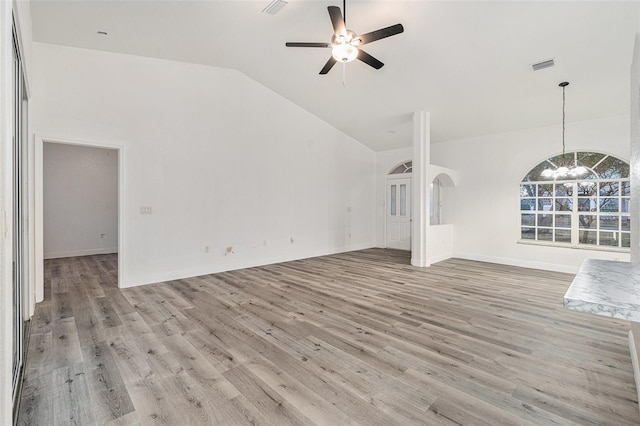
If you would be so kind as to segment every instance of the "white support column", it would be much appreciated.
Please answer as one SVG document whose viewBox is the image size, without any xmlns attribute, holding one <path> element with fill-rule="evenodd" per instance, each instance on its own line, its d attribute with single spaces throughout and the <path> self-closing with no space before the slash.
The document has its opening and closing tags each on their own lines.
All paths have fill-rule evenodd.
<svg viewBox="0 0 640 426">
<path fill-rule="evenodd" d="M 632 191 L 630 203 L 631 219 L 630 263 L 640 263 L 640 147 L 640 34 L 636 34 L 630 76 L 631 87 L 630 92 L 631 101 L 630 108 L 630 165 L 631 169 L 630 178 Z M 637 394 L 640 400 L 640 322 L 630 322 L 629 340 L 630 349 Z"/>
<path fill-rule="evenodd" d="M 632 191 L 630 203 L 631 213 L 631 232 L 630 255 L 631 263 L 640 263 L 640 194 L 639 190 L 640 186 L 640 33 L 636 35 L 633 60 L 631 68 L 630 113 L 630 178 Z"/>
<path fill-rule="evenodd" d="M 412 184 L 412 235 L 411 242 L 412 256 L 411 263 L 413 266 L 424 267 L 430 266 L 427 243 L 428 239 L 429 217 L 429 187 L 430 183 L 427 178 L 427 169 L 430 163 L 430 113 L 423 111 L 418 111 L 413 113 L 413 153 Z"/>
</svg>

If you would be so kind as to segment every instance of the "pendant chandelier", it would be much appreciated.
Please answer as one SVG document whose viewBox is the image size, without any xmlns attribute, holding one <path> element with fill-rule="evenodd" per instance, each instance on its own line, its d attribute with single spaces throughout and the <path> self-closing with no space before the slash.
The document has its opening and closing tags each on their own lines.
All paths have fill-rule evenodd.
<svg viewBox="0 0 640 426">
<path fill-rule="evenodd" d="M 558 163 L 557 168 L 554 169 L 550 168 L 545 169 L 541 174 L 542 177 L 555 179 L 576 178 L 588 172 L 588 171 L 585 167 L 576 165 L 575 157 L 572 153 L 571 159 L 567 159 L 565 152 L 565 88 L 570 84 L 567 82 L 563 82 L 558 85 L 562 88 L 562 155 Z"/>
</svg>

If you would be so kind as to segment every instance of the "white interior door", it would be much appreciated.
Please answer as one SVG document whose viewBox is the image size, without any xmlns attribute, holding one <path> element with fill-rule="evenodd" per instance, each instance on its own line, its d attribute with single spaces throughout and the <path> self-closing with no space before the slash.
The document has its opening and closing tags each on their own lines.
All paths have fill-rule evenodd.
<svg viewBox="0 0 640 426">
<path fill-rule="evenodd" d="M 387 180 L 385 210 L 386 208 L 386 247 L 407 250 L 411 249 L 411 178 L 403 178 L 401 179 L 391 179 Z"/>
</svg>

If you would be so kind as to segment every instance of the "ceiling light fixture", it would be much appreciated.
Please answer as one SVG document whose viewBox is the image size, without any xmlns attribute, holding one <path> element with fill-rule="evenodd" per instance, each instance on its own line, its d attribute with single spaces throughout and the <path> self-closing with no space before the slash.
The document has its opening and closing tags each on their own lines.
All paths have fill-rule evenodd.
<svg viewBox="0 0 640 426">
<path fill-rule="evenodd" d="M 575 158 L 572 154 L 572 158 L 569 162 L 565 155 L 565 146 L 566 148 L 565 139 L 565 88 L 570 84 L 567 82 L 563 82 L 558 85 L 562 88 L 562 155 L 555 169 L 549 168 L 545 169 L 541 174 L 542 177 L 555 179 L 572 178 L 576 178 L 588 172 L 586 168 L 582 166 L 577 166 Z"/>
<path fill-rule="evenodd" d="M 376 69 L 382 68 L 384 64 L 363 50 L 361 46 L 389 37 L 402 33 L 405 28 L 400 24 L 394 25 L 367 33 L 359 35 L 348 29 L 346 25 L 346 0 L 343 0 L 343 5 L 342 10 L 336 6 L 328 6 L 328 10 L 334 32 L 330 43 L 322 42 L 285 42 L 288 47 L 332 48 L 331 56 L 322 69 L 319 74 L 323 75 L 328 73 L 336 63 L 341 62 L 345 64 L 357 59 Z M 345 80 L 344 75 L 347 66 L 343 66 L 343 85 Z"/>
</svg>

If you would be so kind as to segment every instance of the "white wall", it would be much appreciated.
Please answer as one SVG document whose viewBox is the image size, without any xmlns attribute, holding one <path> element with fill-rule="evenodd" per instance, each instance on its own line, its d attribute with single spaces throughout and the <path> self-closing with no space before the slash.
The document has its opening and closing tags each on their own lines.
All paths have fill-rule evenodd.
<svg viewBox="0 0 640 426">
<path fill-rule="evenodd" d="M 212 67 L 51 45 L 34 42 L 34 78 L 35 131 L 45 139 L 68 139 L 121 147 L 125 191 L 122 205 L 121 285 L 130 286 L 242 267 L 374 246 L 375 153 L 309 113 L 236 71 Z M 152 215 L 140 215 L 140 206 L 152 207 Z M 225 247 L 233 247 L 233 253 L 225 256 Z"/>
<path fill-rule="evenodd" d="M 118 245 L 118 160 L 118 151 L 92 147 L 54 143 L 45 143 L 43 167 L 44 194 L 44 259 L 52 258 L 111 253 L 116 253 Z"/>
<path fill-rule="evenodd" d="M 629 253 L 610 252 L 519 244 L 519 183 L 526 173 L 541 161 L 557 153 L 561 147 L 560 139 L 561 126 L 548 127 L 456 140 L 432 145 L 432 162 L 458 171 L 457 186 L 447 201 L 447 222 L 455 225 L 454 236 L 454 255 L 458 257 L 530 267 L 571 272 L 576 272 L 584 258 L 596 258 L 629 260 Z M 567 149 L 604 152 L 629 161 L 629 116 L 618 116 L 585 122 L 567 123 Z"/>
</svg>

